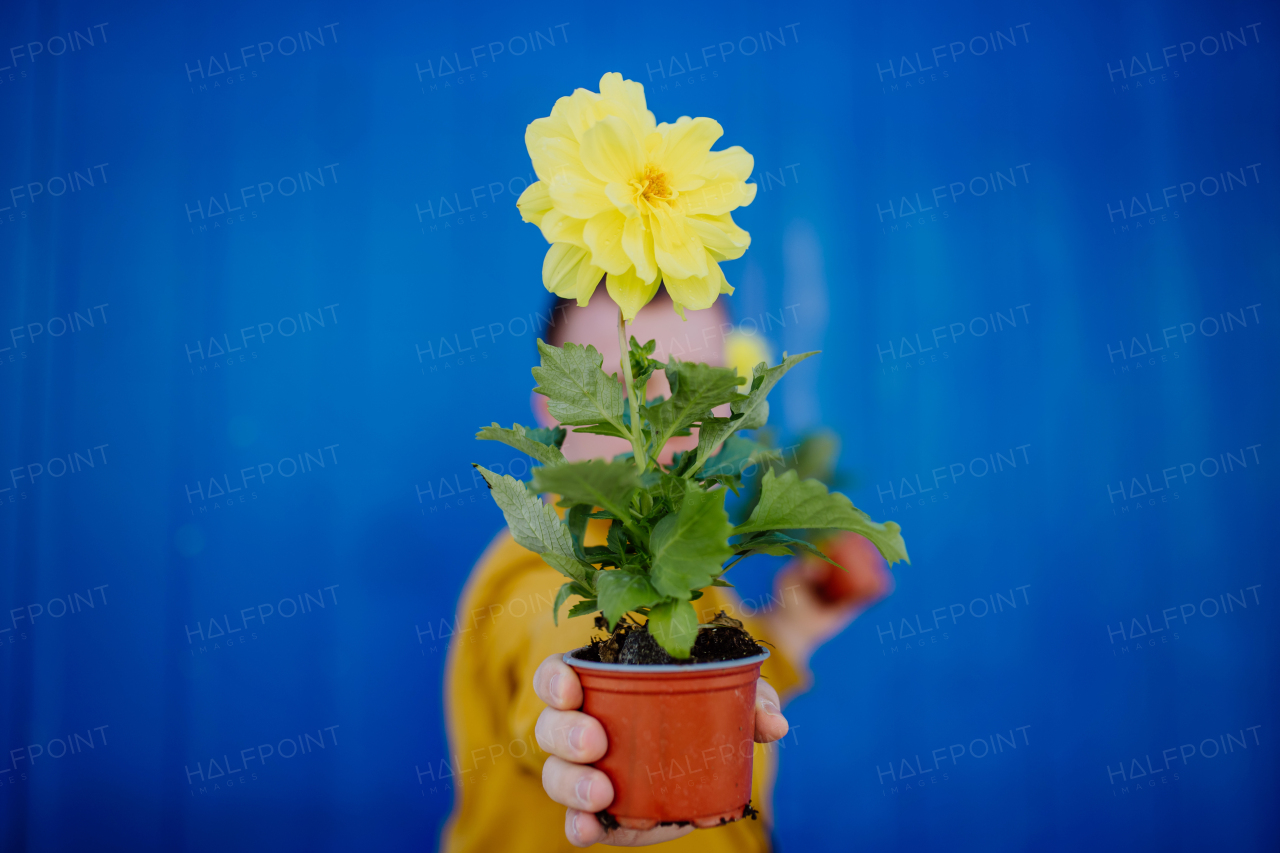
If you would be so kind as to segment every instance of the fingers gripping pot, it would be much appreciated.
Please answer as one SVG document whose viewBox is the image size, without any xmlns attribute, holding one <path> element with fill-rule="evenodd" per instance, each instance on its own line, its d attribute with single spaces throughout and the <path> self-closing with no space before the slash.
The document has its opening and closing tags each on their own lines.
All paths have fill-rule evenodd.
<svg viewBox="0 0 1280 853">
<path fill-rule="evenodd" d="M 609 740 L 606 754 L 594 765 L 610 778 L 616 795 L 608 811 L 624 828 L 647 829 L 661 823 L 690 823 L 698 827 L 714 826 L 749 815 L 755 733 L 756 682 L 769 650 L 752 657 L 713 663 L 651 666 L 602 663 L 577 659 L 578 650 L 564 654 L 563 660 L 577 671 L 584 693 L 583 712 L 599 720 Z"/>
</svg>

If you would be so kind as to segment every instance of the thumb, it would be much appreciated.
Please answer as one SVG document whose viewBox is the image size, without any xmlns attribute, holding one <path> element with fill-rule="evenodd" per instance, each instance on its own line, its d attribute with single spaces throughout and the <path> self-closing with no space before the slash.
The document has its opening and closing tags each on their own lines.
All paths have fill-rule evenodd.
<svg viewBox="0 0 1280 853">
<path fill-rule="evenodd" d="M 781 712 L 779 699 L 776 690 L 762 679 L 757 682 L 755 709 L 755 742 L 768 743 L 781 739 L 789 732 L 789 724 Z"/>
</svg>

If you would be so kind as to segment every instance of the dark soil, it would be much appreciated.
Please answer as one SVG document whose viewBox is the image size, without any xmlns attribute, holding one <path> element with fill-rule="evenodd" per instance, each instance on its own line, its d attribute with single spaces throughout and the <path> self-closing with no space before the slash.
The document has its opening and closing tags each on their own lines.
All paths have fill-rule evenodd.
<svg viewBox="0 0 1280 853">
<path fill-rule="evenodd" d="M 743 627 L 741 622 L 728 616 L 722 611 L 716 618 L 701 626 L 689 659 L 681 660 L 671 657 L 648 632 L 646 626 L 639 625 L 625 616 L 620 620 L 612 634 L 592 640 L 591 644 L 577 656 L 583 660 L 630 665 L 678 665 L 727 661 L 755 656 L 762 653 L 761 647 Z M 597 616 L 595 625 L 602 630 L 608 630 L 603 616 Z"/>
</svg>

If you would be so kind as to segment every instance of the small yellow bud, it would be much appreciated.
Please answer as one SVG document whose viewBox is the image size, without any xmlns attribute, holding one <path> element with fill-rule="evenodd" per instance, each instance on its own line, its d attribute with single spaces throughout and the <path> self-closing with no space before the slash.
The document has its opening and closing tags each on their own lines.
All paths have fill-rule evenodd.
<svg viewBox="0 0 1280 853">
<path fill-rule="evenodd" d="M 757 334 L 750 335 L 740 332 L 733 332 L 725 337 L 725 365 L 735 369 L 739 375 L 751 380 L 754 367 L 761 362 L 770 362 L 771 354 L 763 337 Z"/>
</svg>

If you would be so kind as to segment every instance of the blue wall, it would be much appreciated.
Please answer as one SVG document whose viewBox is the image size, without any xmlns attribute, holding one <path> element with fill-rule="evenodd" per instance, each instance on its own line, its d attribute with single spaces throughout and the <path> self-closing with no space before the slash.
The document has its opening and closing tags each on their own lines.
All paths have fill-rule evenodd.
<svg viewBox="0 0 1280 853">
<path fill-rule="evenodd" d="M 0 648 L 0 846 L 7 850 L 416 850 L 435 844 L 453 793 L 416 771 L 444 760 L 442 633 L 470 567 L 502 519 L 470 481 L 468 462 L 511 464 L 513 454 L 471 440 L 479 424 L 526 419 L 544 240 L 512 204 L 531 173 L 522 130 L 561 96 L 613 69 L 644 83 L 658 120 L 709 114 L 755 156 L 760 195 L 737 219 L 754 237 L 748 257 L 728 265 L 734 316 L 780 349 L 826 351 L 786 381 L 784 439 L 828 423 L 844 437 L 843 471 L 857 505 L 901 522 L 915 562 L 896 571 L 897 591 L 816 655 L 814 691 L 793 703 L 776 796 L 780 848 L 1258 850 L 1277 847 L 1275 515 L 1277 214 L 1276 9 L 1266 3 L 918 4 L 726 4 L 668 9 L 576 3 L 437 8 L 413 3 L 23 4 L 0 11 L 0 138 Z M 775 565 L 743 569 L 744 594 L 758 597 Z"/>
</svg>

